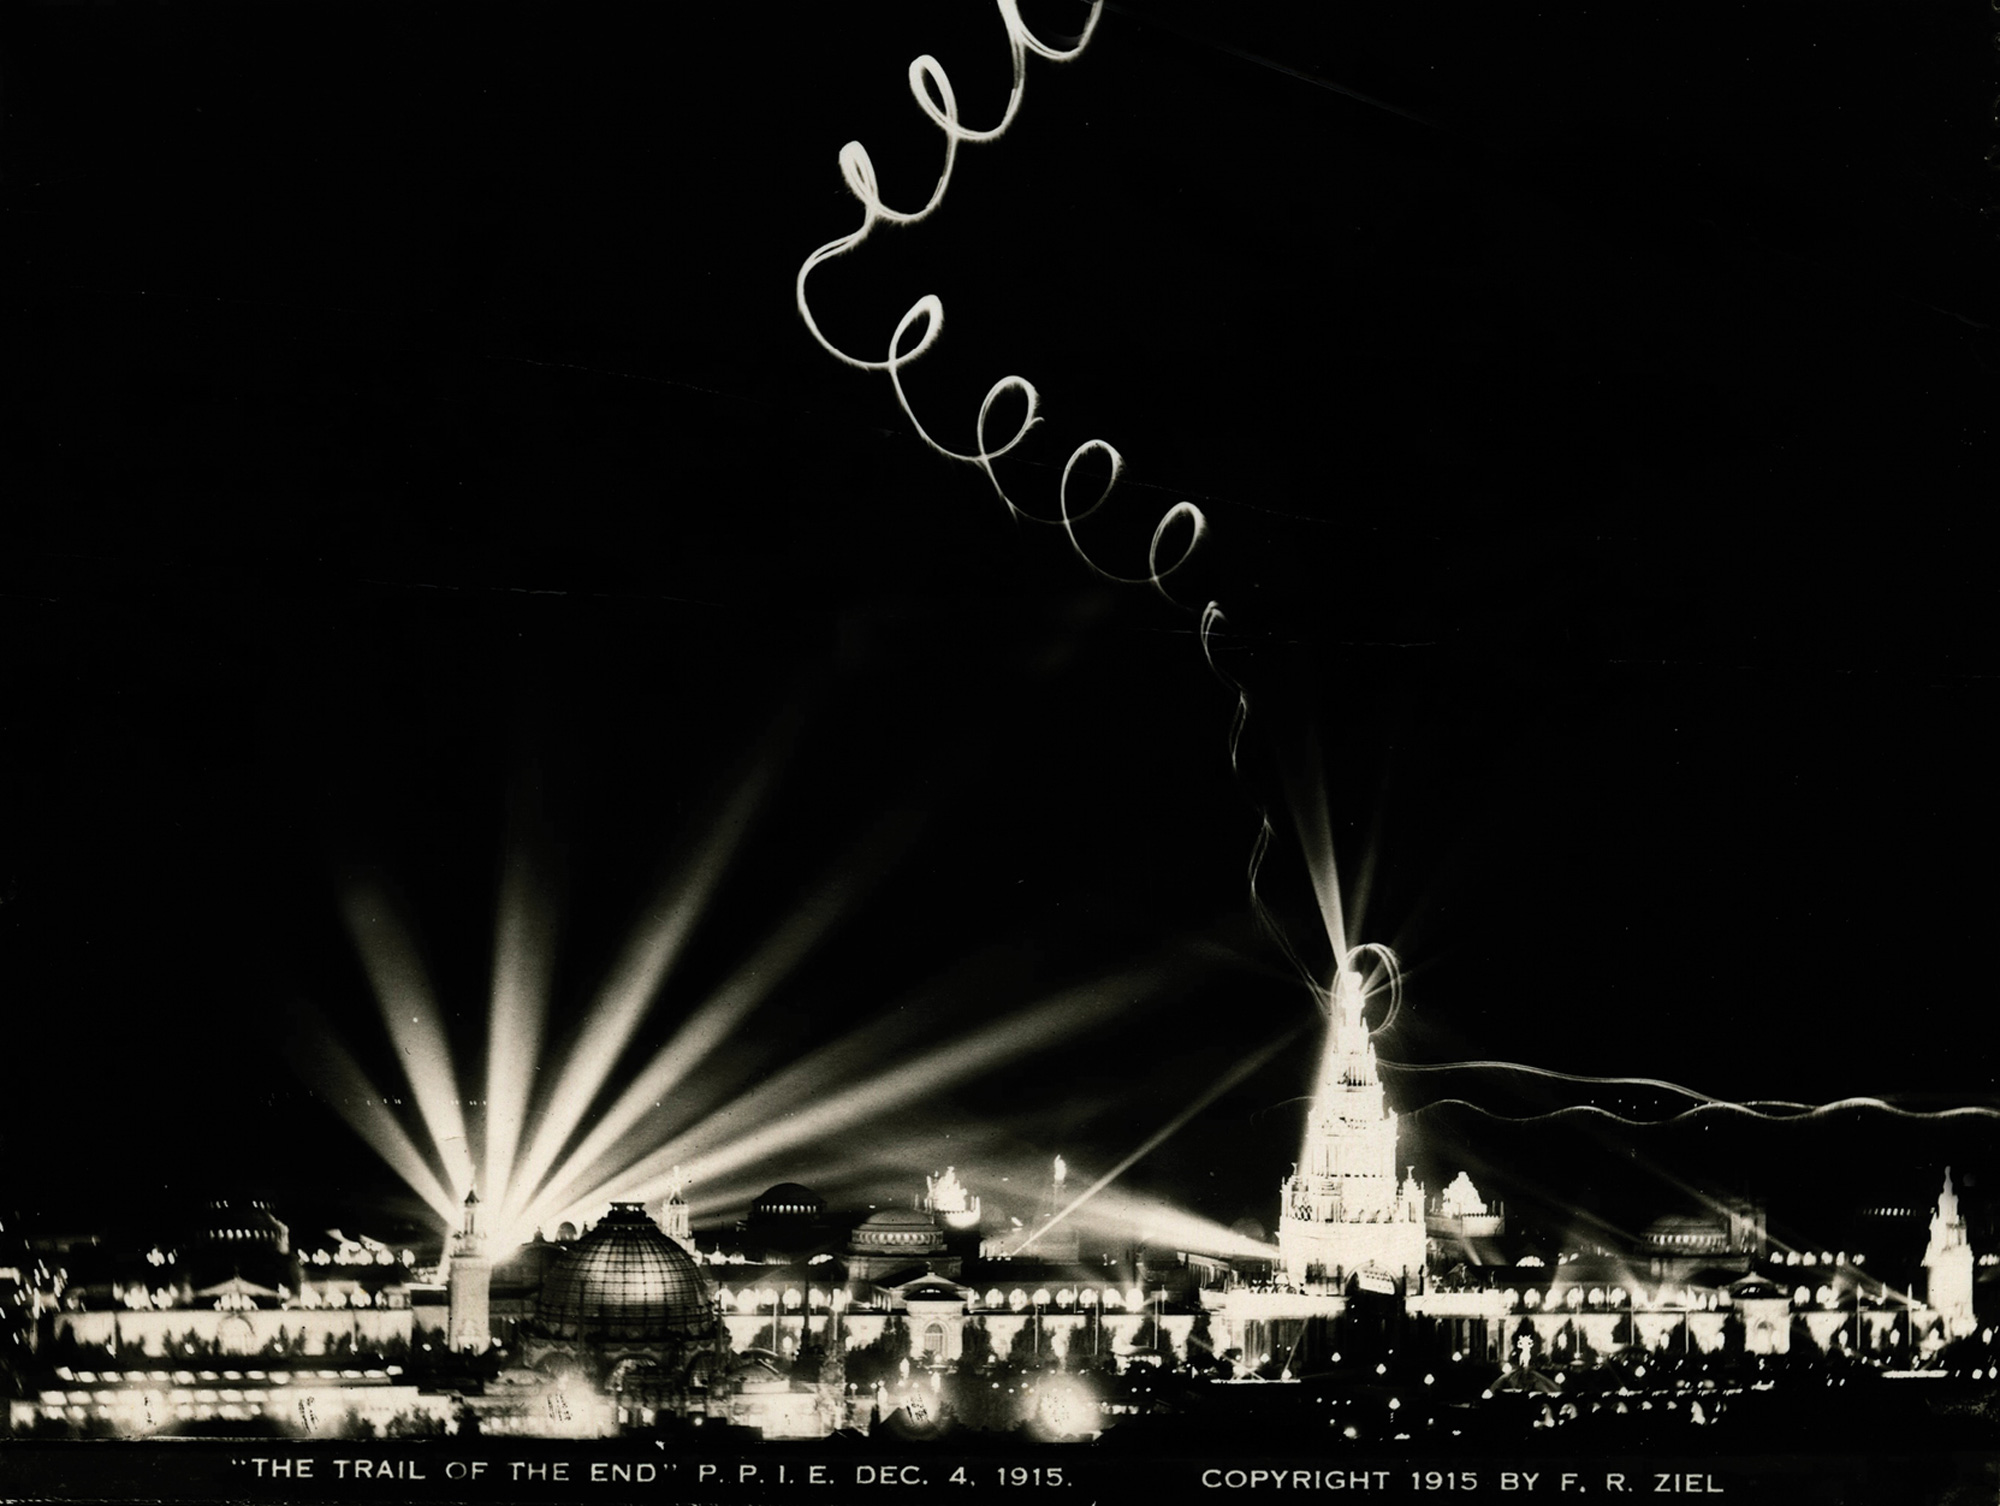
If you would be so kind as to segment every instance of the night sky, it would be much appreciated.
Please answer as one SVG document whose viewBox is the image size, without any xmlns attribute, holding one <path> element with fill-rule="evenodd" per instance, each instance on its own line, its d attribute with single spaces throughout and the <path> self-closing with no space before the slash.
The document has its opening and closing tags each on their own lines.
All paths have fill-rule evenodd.
<svg viewBox="0 0 2000 1506">
<path fill-rule="evenodd" d="M 1037 383 L 1045 423 L 1000 472 L 1024 508 L 1051 517 L 1063 459 L 1088 437 L 1120 448 L 1126 480 L 1080 534 L 1107 570 L 1139 575 L 1159 515 L 1192 499 L 1210 526 L 1172 601 L 1092 575 L 1055 529 L 1012 521 L 981 475 L 923 448 L 883 377 L 846 369 L 811 342 L 792 304 L 798 263 L 859 221 L 835 154 L 860 138 L 898 206 L 930 190 L 942 141 L 907 95 L 909 59 L 936 54 L 971 125 L 996 119 L 1008 81 L 1003 29 L 984 6 L 749 7 L 33 4 L 2 20 L 7 543 L 0 546 L 0 988 L 7 1036 L 0 1203 L 46 1214 L 263 1186 L 296 1206 L 402 1193 L 290 1064 L 307 1005 L 387 1084 L 393 1058 L 338 911 L 342 882 L 363 873 L 397 897 L 477 1085 L 503 856 L 531 853 L 552 898 L 552 1062 L 650 899 L 751 760 L 776 748 L 781 770 L 632 1052 L 640 1058 L 862 844 L 889 856 L 844 923 L 717 1052 L 701 1090 L 716 1097 L 886 1016 L 882 1066 L 1084 980 L 1166 960 L 1175 986 L 1064 1042 L 770 1169 L 864 1200 L 905 1196 L 922 1169 L 1034 1164 L 1059 1151 L 1094 1176 L 1315 1006 L 1254 916 L 1245 874 L 1262 809 L 1278 829 L 1260 887 L 1293 946 L 1324 968 L 1285 772 L 1317 770 L 1346 881 L 1371 873 L 1363 936 L 1398 948 L 1410 987 L 1384 1057 L 1665 1078 L 1720 1097 L 1997 1103 L 1990 973 L 1995 881 L 1994 397 L 1992 14 L 1982 5 L 1271 7 L 1263 20 L 1162 0 L 1112 6 L 1078 64 L 1030 63 L 1021 117 L 1001 142 L 964 146 L 943 210 L 816 273 L 813 304 L 836 342 L 874 356 L 919 294 L 944 299 L 946 336 L 904 379 L 924 424 L 962 450 L 985 388 L 1010 372 Z M 1791 1198 L 1932 1194 L 1945 1160 L 2000 1187 L 2000 1140 L 1980 1121 L 1697 1122 L 1632 1132 L 1588 1116 L 1511 1129 L 1450 1106 L 1419 1115 L 1404 1148 L 1435 1185 L 1464 1163 L 1493 1191 L 1636 1217 L 1666 1196 L 1649 1171 Z M 1127 1179 L 1211 1218 L 1274 1221 L 1313 1059 L 1302 1043 L 1217 1100 Z M 1590 1099 L 1585 1086 L 1471 1072 L 1388 1078 L 1398 1108 L 1456 1095 L 1509 1115 Z M 1251 703 L 1235 775 L 1227 741 L 1235 692 L 1205 664 L 1195 625 L 1209 599 L 1226 614 L 1210 645 Z M 1595 1101 L 1652 1118 L 1686 1101 L 1625 1087 Z M 1051 37 L 1082 10 L 1029 6 Z"/>
</svg>

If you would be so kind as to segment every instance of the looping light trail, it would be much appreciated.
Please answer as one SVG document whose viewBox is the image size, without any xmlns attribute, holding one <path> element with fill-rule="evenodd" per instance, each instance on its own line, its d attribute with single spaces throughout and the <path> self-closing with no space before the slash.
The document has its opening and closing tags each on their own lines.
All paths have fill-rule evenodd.
<svg viewBox="0 0 2000 1506">
<path fill-rule="evenodd" d="M 921 209 L 893 210 L 883 200 L 872 159 L 858 140 L 843 145 L 838 158 L 843 181 L 863 210 L 858 228 L 817 248 L 801 264 L 795 282 L 795 305 L 810 334 L 828 354 L 854 369 L 887 374 L 901 410 L 923 443 L 942 457 L 977 467 L 1013 518 L 1061 527 L 1075 555 L 1099 577 L 1115 584 L 1149 585 L 1171 600 L 1166 583 L 1198 551 L 1208 527 L 1202 511 L 1188 500 L 1174 504 L 1157 522 L 1148 546 L 1144 576 L 1122 575 L 1101 567 L 1079 539 L 1075 525 L 1097 511 L 1110 496 L 1123 469 L 1123 459 L 1114 446 L 1100 439 L 1087 439 L 1068 456 L 1058 488 L 1057 517 L 1045 518 L 1022 507 L 1009 495 L 993 463 L 1014 450 L 1040 422 L 1040 393 L 1027 378 L 1008 374 L 991 385 L 979 406 L 971 452 L 953 449 L 936 438 L 918 417 L 903 382 L 902 370 L 923 357 L 942 338 L 945 307 L 936 294 L 920 296 L 897 321 L 882 359 L 858 357 L 831 341 L 813 314 L 807 284 L 815 269 L 862 246 L 879 223 L 914 225 L 929 217 L 943 205 L 961 142 L 991 142 L 1002 136 L 1015 120 L 1025 87 L 1027 54 L 1058 63 L 1075 60 L 1088 44 L 1102 12 L 1102 0 L 1092 0 L 1086 25 L 1071 46 L 1054 47 L 1037 37 L 1021 17 L 1017 0 L 997 0 L 1008 41 L 1013 76 L 1006 106 L 997 125 L 981 131 L 962 124 L 954 91 L 942 66 L 927 53 L 910 63 L 910 90 L 920 110 L 945 136 L 944 158 L 939 176 Z M 1070 486 L 1079 465 L 1095 458 L 1105 462 L 1109 473 L 1089 505 L 1073 506 Z M 1019 396 L 1023 411 L 1011 434 L 994 444 L 988 432 L 995 404 L 1007 396 Z M 1170 543 L 1183 528 L 1185 539 Z"/>
<path fill-rule="evenodd" d="M 1286 932 L 1262 897 L 1260 886 L 1261 874 L 1275 831 L 1267 806 L 1252 793 L 1251 798 L 1259 824 L 1248 861 L 1246 879 L 1253 910 L 1268 937 L 1277 945 L 1297 973 L 1325 1007 L 1324 986 L 1298 954 Z M 1246 687 L 1220 666 L 1214 651 L 1214 636 L 1218 627 L 1226 627 L 1227 619 L 1219 604 L 1211 601 L 1200 615 L 1198 641 L 1209 671 L 1236 696 L 1227 742 L 1230 770 L 1240 787 L 1251 789 L 1241 767 L 1241 746 L 1250 715 L 1250 698 Z"/>
<path fill-rule="evenodd" d="M 910 90 L 920 110 L 945 134 L 945 152 L 940 174 L 923 208 L 915 211 L 895 211 L 882 200 L 870 154 L 858 140 L 843 145 L 837 159 L 848 190 L 862 206 L 863 220 L 857 229 L 818 248 L 802 263 L 794 285 L 799 311 L 813 337 L 830 355 L 850 366 L 863 371 L 890 371 L 922 354 L 942 331 L 942 303 L 932 294 L 918 301 L 899 323 L 889 359 L 874 362 L 843 351 L 824 334 L 812 314 L 806 290 L 807 279 L 817 267 L 861 246 L 879 223 L 916 224 L 929 217 L 943 203 L 955 165 L 959 142 L 983 143 L 999 139 L 1015 120 L 1025 88 L 1027 52 L 1054 62 L 1074 61 L 1087 45 L 1100 18 L 1103 0 L 1093 0 L 1083 31 L 1070 48 L 1053 48 L 1036 37 L 1020 15 L 1018 0 L 996 0 L 1007 33 L 1012 73 L 1010 93 L 998 124 L 985 131 L 962 125 L 950 79 L 934 57 L 922 54 L 908 66 Z M 917 348 L 898 359 L 892 349 L 921 312 L 927 328 Z"/>
<path fill-rule="evenodd" d="M 1673 1115 L 1652 1119 L 1633 1118 L 1592 1104 L 1573 1105 L 1529 1115 L 1504 1115 L 1462 1098 L 1439 1099 L 1409 1112 L 1406 1117 L 1449 1106 L 1465 1108 L 1488 1119 L 1508 1123 L 1533 1123 L 1574 1115 L 1594 1115 L 1633 1127 L 1656 1127 L 1678 1123 L 1696 1116 L 1717 1113 L 1734 1114 L 1768 1122 L 1786 1122 L 1818 1119 L 1849 1109 L 1863 1109 L 1909 1120 L 1932 1121 L 1958 1118 L 2000 1119 L 2000 1109 L 1983 1106 L 1963 1106 L 1940 1110 L 1911 1110 L 1873 1097 L 1851 1097 L 1820 1105 L 1792 1104 L 1777 1100 L 1755 1100 L 1745 1103 L 1709 1099 Z M 1781 1105 L 1792 1111 L 1775 1114 L 1755 1105 Z"/>
<path fill-rule="evenodd" d="M 1377 1067 L 1410 1073 L 1422 1073 L 1478 1070 L 1512 1072 L 1558 1080 L 1595 1085 L 1618 1086 L 1641 1086 L 1661 1089 L 1704 1103 L 1722 1103 L 1728 1101 L 1664 1079 L 1632 1076 L 1596 1076 L 1568 1072 L 1526 1064 L 1499 1060 L 1471 1060 L 1441 1063 L 1407 1063 L 1378 1057 Z M 1791 1107 L 1807 1108 L 1812 1106 L 1777 1100 L 1754 1100 L 1759 1103 Z"/>
</svg>

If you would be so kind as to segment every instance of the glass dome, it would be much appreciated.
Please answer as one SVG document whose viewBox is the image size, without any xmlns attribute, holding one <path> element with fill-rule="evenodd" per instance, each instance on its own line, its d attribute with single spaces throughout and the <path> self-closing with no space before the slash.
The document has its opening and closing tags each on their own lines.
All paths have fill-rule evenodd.
<svg viewBox="0 0 2000 1506">
<path fill-rule="evenodd" d="M 691 1337 L 704 1331 L 712 1321 L 711 1296 L 701 1272 L 689 1255 L 662 1232 L 638 1203 L 618 1203 L 570 1252 L 546 1281 L 536 1307 L 536 1323 L 551 1337 L 582 1340 L 653 1341 Z"/>
</svg>

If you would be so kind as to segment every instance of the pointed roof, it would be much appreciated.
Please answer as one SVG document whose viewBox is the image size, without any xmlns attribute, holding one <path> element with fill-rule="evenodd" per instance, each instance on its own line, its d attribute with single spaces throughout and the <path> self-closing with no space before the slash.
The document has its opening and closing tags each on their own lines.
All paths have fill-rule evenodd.
<svg viewBox="0 0 2000 1506">
<path fill-rule="evenodd" d="M 277 1299 L 282 1295 L 278 1290 L 249 1281 L 237 1274 L 227 1280 L 197 1291 L 194 1295 L 208 1297 L 224 1295 L 262 1297 Z"/>
</svg>

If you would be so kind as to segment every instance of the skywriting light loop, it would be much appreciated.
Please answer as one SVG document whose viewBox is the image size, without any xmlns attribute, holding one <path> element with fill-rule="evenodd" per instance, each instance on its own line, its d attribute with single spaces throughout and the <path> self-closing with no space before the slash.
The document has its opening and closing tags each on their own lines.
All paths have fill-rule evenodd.
<svg viewBox="0 0 2000 1506">
<path fill-rule="evenodd" d="M 1075 525 L 1101 507 L 1117 483 L 1124 462 L 1114 447 L 1100 439 L 1087 439 L 1068 455 L 1058 493 L 1056 518 L 1023 508 L 1008 492 L 993 463 L 1014 450 L 1040 422 L 1040 394 L 1028 378 L 1008 374 L 991 385 L 978 408 L 972 450 L 957 450 L 939 440 L 916 414 L 902 372 L 934 347 L 944 331 L 944 305 L 935 293 L 919 297 L 898 320 L 881 360 L 864 359 L 838 346 L 825 334 L 811 308 L 807 282 L 818 267 L 861 246 L 878 224 L 915 225 L 935 213 L 944 202 L 961 142 L 982 143 L 998 140 L 1016 119 L 1024 88 L 1028 53 L 1056 63 L 1075 60 L 1086 46 L 1101 14 L 1101 0 L 1092 3 L 1082 33 L 1065 46 L 1045 42 L 1025 24 L 1015 0 L 999 0 L 998 9 L 1008 37 L 1013 82 L 999 123 L 984 130 L 964 126 L 950 78 L 935 58 L 925 53 L 909 64 L 908 79 L 913 100 L 946 140 L 940 174 L 920 209 L 899 211 L 886 203 L 872 158 L 860 141 L 848 141 L 837 154 L 842 180 L 863 211 L 856 229 L 815 249 L 801 264 L 794 286 L 797 309 L 810 334 L 827 353 L 854 369 L 887 374 L 901 411 L 923 443 L 942 457 L 977 467 L 1014 519 L 1061 526 L 1073 551 L 1100 578 L 1117 584 L 1150 585 L 1171 599 L 1164 582 L 1193 556 L 1207 532 L 1206 520 L 1192 502 L 1178 502 L 1158 521 L 1148 546 L 1144 576 L 1123 575 L 1100 566 L 1078 536 Z M 1070 481 L 1081 462 L 1100 457 L 1109 461 L 1109 475 L 1088 507 L 1072 507 Z M 1010 436 L 996 445 L 989 435 L 995 405 L 1008 396 L 1019 396 L 1024 408 Z"/>
</svg>

